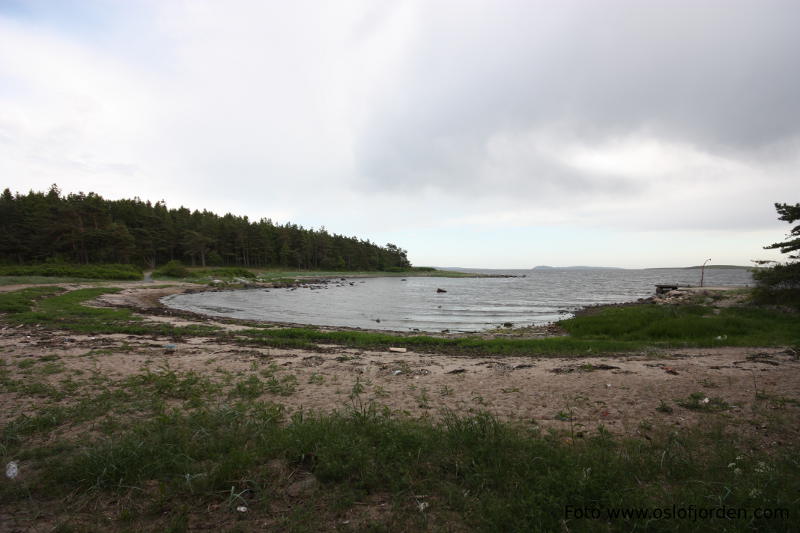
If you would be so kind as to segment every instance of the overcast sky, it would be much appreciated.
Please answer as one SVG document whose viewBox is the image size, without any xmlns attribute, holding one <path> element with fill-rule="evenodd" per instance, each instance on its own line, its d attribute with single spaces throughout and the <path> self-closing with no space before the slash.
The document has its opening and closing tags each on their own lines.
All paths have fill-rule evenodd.
<svg viewBox="0 0 800 533">
<path fill-rule="evenodd" d="M 138 197 L 168 204 L 294 223 L 402 246 L 416 265 L 526 268 L 541 264 L 638 267 L 695 265 L 710 257 L 715 264 L 750 264 L 751 259 L 781 257 L 763 245 L 782 240 L 790 225 L 777 221 L 773 202 L 800 202 L 800 3 L 795 0 L 541 1 L 338 1 L 0 0 L 0 185 L 22 193 L 58 184 L 63 192 L 94 191 L 108 198 Z"/>
</svg>

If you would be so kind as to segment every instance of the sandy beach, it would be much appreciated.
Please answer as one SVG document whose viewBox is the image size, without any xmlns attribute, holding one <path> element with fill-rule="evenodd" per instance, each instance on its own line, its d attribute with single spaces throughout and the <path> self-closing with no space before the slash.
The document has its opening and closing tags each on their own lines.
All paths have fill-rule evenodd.
<svg viewBox="0 0 800 533">
<path fill-rule="evenodd" d="M 22 362 L 28 359 L 58 360 L 64 371 L 43 378 L 56 383 L 69 374 L 99 374 L 114 381 L 145 372 L 192 372 L 219 380 L 226 376 L 268 375 L 291 385 L 291 394 L 266 393 L 263 398 L 281 404 L 289 413 L 304 410 L 330 411 L 368 402 L 405 416 L 436 417 L 448 410 L 463 414 L 487 411 L 504 420 L 579 433 L 596 430 L 599 425 L 616 434 L 639 434 L 654 426 L 692 426 L 709 414 L 676 406 L 692 394 L 721 399 L 731 406 L 725 413 L 742 431 L 758 437 L 764 446 L 780 445 L 780 441 L 795 436 L 800 426 L 782 427 L 778 433 L 751 423 L 753 409 L 764 407 L 764 399 L 792 397 L 800 387 L 800 360 L 789 347 L 754 348 L 730 347 L 649 351 L 592 357 L 480 356 L 356 349 L 324 344 L 313 350 L 247 346 L 215 337 L 189 337 L 180 341 L 148 335 L 80 335 L 41 328 L 17 326 L 0 329 L 0 345 L 11 379 L 25 379 Z M 102 296 L 91 305 L 132 307 L 144 320 L 179 325 L 206 324 L 233 331 L 249 327 L 246 323 L 225 321 L 165 309 L 158 300 L 164 296 L 198 288 L 192 284 L 176 284 L 160 289 L 142 283 L 107 283 L 124 288 L 123 292 Z M 21 399 L 14 392 L 0 395 L 1 416 L 3 423 L 31 410 L 35 399 Z M 673 412 L 657 409 L 665 403 Z M 353 399 L 354 386 L 360 392 Z"/>
</svg>

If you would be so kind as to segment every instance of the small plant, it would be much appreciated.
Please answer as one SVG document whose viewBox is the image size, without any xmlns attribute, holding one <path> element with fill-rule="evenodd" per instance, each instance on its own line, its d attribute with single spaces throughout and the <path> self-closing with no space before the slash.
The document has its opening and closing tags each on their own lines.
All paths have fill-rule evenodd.
<svg viewBox="0 0 800 533">
<path fill-rule="evenodd" d="M 265 385 L 266 390 L 271 393 L 283 396 L 291 396 L 296 390 L 298 381 L 295 375 L 289 374 L 278 379 L 278 378 L 274 376 L 268 379 Z"/>
<path fill-rule="evenodd" d="M 273 377 L 280 369 L 275 363 L 270 363 L 269 367 L 264 368 L 259 372 L 262 377 L 269 378 Z"/>
<path fill-rule="evenodd" d="M 442 396 L 449 396 L 453 395 L 454 391 L 454 389 L 450 387 L 445 384 L 444 386 L 443 384 L 439 390 L 439 394 Z"/>
<path fill-rule="evenodd" d="M 265 388 L 264 383 L 256 376 L 252 375 L 245 380 L 240 381 L 236 383 L 230 393 L 231 396 L 247 399 L 254 399 L 263 394 Z"/>
<path fill-rule="evenodd" d="M 758 391 L 756 394 L 756 400 L 770 401 L 770 406 L 775 409 L 782 409 L 789 405 L 800 406 L 800 401 L 796 399 L 780 395 L 769 394 L 763 391 Z"/>
<path fill-rule="evenodd" d="M 324 383 L 325 379 L 326 378 L 322 375 L 317 373 L 312 373 L 308 380 L 308 384 L 321 385 Z"/>
<path fill-rule="evenodd" d="M 564 421 L 569 421 L 573 420 L 574 412 L 570 409 L 566 409 L 568 410 L 562 410 L 557 413 L 554 418 L 557 420 Z"/>
<path fill-rule="evenodd" d="M 663 400 L 662 401 L 661 399 L 660 404 L 657 408 L 656 406 L 656 411 L 664 413 L 669 414 L 673 413 L 674 409 Z"/>
<path fill-rule="evenodd" d="M 395 364 L 395 368 L 393 371 L 394 374 L 411 374 L 412 372 L 410 365 L 404 361 L 397 361 L 393 364 Z"/>
<path fill-rule="evenodd" d="M 418 403 L 418 407 L 422 409 L 430 409 L 429 398 L 427 392 L 427 388 L 421 388 L 419 393 L 416 397 Z"/>
<path fill-rule="evenodd" d="M 372 390 L 374 395 L 379 398 L 385 398 L 389 396 L 389 394 L 385 389 L 385 388 L 379 385 L 375 385 Z"/>
<path fill-rule="evenodd" d="M 356 381 L 353 385 L 349 396 L 352 400 L 359 398 L 361 394 L 365 393 L 365 388 L 359 377 L 357 377 Z"/>
<path fill-rule="evenodd" d="M 725 401 L 718 397 L 710 398 L 700 392 L 696 392 L 690 394 L 686 399 L 676 400 L 676 403 L 680 406 L 687 409 L 707 412 L 728 410 L 731 406 Z"/>
<path fill-rule="evenodd" d="M 62 363 L 50 362 L 38 368 L 37 373 L 47 375 L 56 374 L 64 372 L 65 368 Z"/>
</svg>

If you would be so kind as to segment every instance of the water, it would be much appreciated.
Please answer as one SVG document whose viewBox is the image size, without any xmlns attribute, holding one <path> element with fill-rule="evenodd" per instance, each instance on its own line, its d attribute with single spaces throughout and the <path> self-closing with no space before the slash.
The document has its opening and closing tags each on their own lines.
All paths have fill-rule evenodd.
<svg viewBox="0 0 800 533">
<path fill-rule="evenodd" d="M 170 307 L 216 316 L 270 322 L 402 331 L 429 331 L 473 332 L 500 326 L 509 322 L 515 326 L 540 325 L 568 317 L 572 311 L 589 305 L 627 302 L 652 295 L 657 284 L 699 285 L 701 271 L 680 269 L 636 270 L 588 270 L 548 269 L 544 270 L 480 271 L 526 277 L 504 278 L 429 278 L 423 277 L 395 278 L 356 278 L 296 289 L 253 289 L 173 295 L 162 300 Z M 728 285 L 745 286 L 753 283 L 749 271 L 742 269 L 710 269 L 705 271 L 705 286 Z M 447 292 L 438 294 L 439 287 Z"/>
</svg>

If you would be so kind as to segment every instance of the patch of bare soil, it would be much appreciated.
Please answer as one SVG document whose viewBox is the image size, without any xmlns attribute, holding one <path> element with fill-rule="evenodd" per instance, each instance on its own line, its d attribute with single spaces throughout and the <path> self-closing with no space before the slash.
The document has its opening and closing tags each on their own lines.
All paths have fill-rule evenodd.
<svg viewBox="0 0 800 533">
<path fill-rule="evenodd" d="M 643 421 L 689 427 L 708 414 L 680 408 L 675 402 L 699 391 L 708 397 L 720 397 L 731 405 L 728 416 L 745 421 L 759 402 L 757 394 L 797 401 L 800 388 L 800 363 L 793 352 L 781 349 L 724 348 L 684 350 L 587 358 L 473 357 L 357 350 L 335 347 L 327 352 L 243 347 L 209 338 L 191 338 L 165 350 L 169 340 L 126 335 L 80 336 L 7 328 L 0 332 L 0 349 L 11 379 L 25 379 L 30 376 L 19 364 L 29 359 L 57 360 L 64 368 L 57 374 L 36 377 L 55 385 L 66 376 L 98 374 L 116 380 L 149 370 L 191 371 L 217 379 L 225 372 L 246 377 L 275 364 L 278 377 L 294 375 L 298 388 L 288 396 L 265 395 L 265 399 L 283 404 L 289 413 L 300 409 L 328 411 L 361 402 L 372 402 L 412 416 L 437 416 L 445 409 L 464 414 L 487 410 L 502 419 L 520 421 L 548 428 L 592 430 L 601 424 L 613 433 L 630 434 L 639 432 Z M 15 393 L 0 394 L 0 424 L 35 409 L 34 398 L 21 401 Z M 350 397 L 357 382 L 364 390 L 355 400 Z M 673 408 L 672 414 L 657 411 L 662 401 Z M 748 428 L 767 436 L 768 428 Z M 28 368 L 35 372 L 41 363 Z"/>
</svg>

